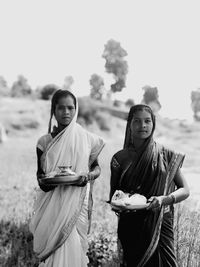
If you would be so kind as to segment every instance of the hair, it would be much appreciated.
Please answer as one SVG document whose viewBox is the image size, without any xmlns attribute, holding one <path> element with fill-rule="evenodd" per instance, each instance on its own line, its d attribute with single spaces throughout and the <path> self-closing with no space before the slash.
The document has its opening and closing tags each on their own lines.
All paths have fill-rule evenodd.
<svg viewBox="0 0 200 267">
<path fill-rule="evenodd" d="M 51 105 L 50 118 L 48 128 L 48 133 L 52 132 L 51 131 L 51 125 L 52 119 L 55 114 L 56 105 L 58 104 L 59 99 L 63 98 L 64 97 L 69 97 L 69 96 L 73 99 L 75 107 L 76 110 L 77 102 L 76 98 L 70 91 L 66 90 L 59 89 L 57 90 L 56 90 L 52 97 L 51 101 Z"/>
<path fill-rule="evenodd" d="M 131 107 L 129 112 L 127 121 L 128 121 L 130 124 L 134 116 L 134 114 L 138 112 L 139 111 L 145 111 L 149 113 L 150 113 L 152 119 L 153 125 L 153 132 L 155 129 L 155 116 L 150 106 L 142 104 L 137 104 L 139 105 L 135 105 Z"/>
<path fill-rule="evenodd" d="M 128 115 L 127 122 L 126 131 L 125 135 L 124 148 L 128 146 L 130 141 L 129 139 L 130 137 L 130 125 L 135 113 L 136 114 L 139 111 L 145 111 L 149 113 L 150 113 L 153 124 L 152 132 L 150 138 L 151 138 L 154 132 L 156 123 L 155 116 L 150 106 L 142 104 L 138 104 L 131 107 Z"/>
</svg>

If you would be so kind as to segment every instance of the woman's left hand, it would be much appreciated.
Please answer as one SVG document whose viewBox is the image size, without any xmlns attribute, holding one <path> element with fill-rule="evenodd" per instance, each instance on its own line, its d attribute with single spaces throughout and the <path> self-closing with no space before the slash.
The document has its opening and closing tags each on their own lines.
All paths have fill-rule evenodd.
<svg viewBox="0 0 200 267">
<path fill-rule="evenodd" d="M 164 196 L 152 196 L 152 197 L 148 199 L 147 203 L 150 203 L 148 207 L 147 206 L 147 210 L 156 209 L 161 208 L 161 207 L 163 203 Z"/>
<path fill-rule="evenodd" d="M 81 187 L 86 185 L 88 181 L 88 174 L 86 173 L 80 173 L 79 176 L 79 180 L 76 184 L 76 186 L 81 186 Z"/>
</svg>

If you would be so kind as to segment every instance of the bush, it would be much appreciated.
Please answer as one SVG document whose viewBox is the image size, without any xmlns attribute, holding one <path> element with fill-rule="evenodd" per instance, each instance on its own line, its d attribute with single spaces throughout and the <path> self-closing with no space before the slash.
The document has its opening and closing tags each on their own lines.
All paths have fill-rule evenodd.
<svg viewBox="0 0 200 267">
<path fill-rule="evenodd" d="M 95 119 L 96 111 L 97 113 L 96 107 L 91 99 L 85 98 L 79 98 L 78 101 L 79 106 L 79 110 L 78 117 L 84 119 L 86 125 L 91 124 L 92 124 Z"/>
<path fill-rule="evenodd" d="M 117 249 L 116 234 L 112 233 L 109 233 L 104 229 L 92 236 L 92 237 L 89 241 L 89 249 L 88 253 L 89 261 L 89 267 L 110 266 L 116 266 L 116 264 L 118 260 L 117 253 Z"/>
<path fill-rule="evenodd" d="M 9 266 L 16 267 L 34 267 L 38 266 L 38 262 L 33 251 L 33 239 L 32 235 L 29 231 L 28 222 L 18 224 L 12 221 L 0 221 L 0 266 L 5 267 Z M 175 220 L 175 246 L 177 258 L 179 266 L 185 267 L 188 266 L 198 266 L 200 254 L 200 214 L 196 211 L 191 211 L 191 206 L 187 206 L 180 204 L 176 205 Z M 88 252 L 89 262 L 89 267 L 114 267 L 118 266 L 117 245 L 117 234 L 111 230 L 106 226 L 100 228 L 99 223 L 89 238 L 89 248 Z"/>
<path fill-rule="evenodd" d="M 41 99 L 46 100 L 52 99 L 51 98 L 53 94 L 58 88 L 59 87 L 53 84 L 47 84 L 49 85 L 45 85 L 41 90 L 40 88 L 40 93 Z"/>
<path fill-rule="evenodd" d="M 114 100 L 113 105 L 116 107 L 120 107 L 121 105 L 121 101 L 117 100 Z"/>
<path fill-rule="evenodd" d="M 16 130 L 22 130 L 31 129 L 35 129 L 39 128 L 40 124 L 38 120 L 29 118 L 24 118 L 26 117 L 19 119 L 14 122 L 12 122 L 10 123 L 11 127 L 12 128 Z"/>
<path fill-rule="evenodd" d="M 109 115 L 107 113 L 103 112 L 97 112 L 95 116 L 95 118 L 100 129 L 104 131 L 110 131 L 109 119 Z"/>
<path fill-rule="evenodd" d="M 8 266 L 17 267 L 26 267 L 30 266 L 34 267 L 38 266 L 38 261 L 35 256 L 33 252 L 33 239 L 32 235 L 29 231 L 28 224 L 26 223 L 20 223 L 19 225 L 14 222 L 9 221 L 5 222 L 6 221 L 1 221 L 0 224 L 0 237 L 1 235 L 0 242 L 0 266 L 4 267 Z"/>
<path fill-rule="evenodd" d="M 134 104 L 134 100 L 132 99 L 127 99 L 127 101 L 125 103 L 126 106 L 129 107 L 133 106 Z"/>
</svg>

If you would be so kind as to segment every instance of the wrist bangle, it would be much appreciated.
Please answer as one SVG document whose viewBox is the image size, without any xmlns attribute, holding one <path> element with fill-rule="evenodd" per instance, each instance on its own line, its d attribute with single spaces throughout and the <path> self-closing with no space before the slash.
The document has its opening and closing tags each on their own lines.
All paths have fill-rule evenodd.
<svg viewBox="0 0 200 267">
<path fill-rule="evenodd" d="M 174 194 L 170 194 L 170 196 L 172 200 L 172 204 L 175 204 L 176 202 L 176 196 L 175 198 Z"/>
</svg>

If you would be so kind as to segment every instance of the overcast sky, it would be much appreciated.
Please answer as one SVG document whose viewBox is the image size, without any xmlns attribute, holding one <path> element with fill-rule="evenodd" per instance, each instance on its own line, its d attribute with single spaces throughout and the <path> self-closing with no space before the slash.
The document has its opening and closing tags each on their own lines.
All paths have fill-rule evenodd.
<svg viewBox="0 0 200 267">
<path fill-rule="evenodd" d="M 102 56 L 105 45 L 110 38 L 119 41 L 128 54 L 127 59 L 129 67 L 129 72 L 127 78 L 127 88 L 122 91 L 120 98 L 133 98 L 136 102 L 140 102 L 143 93 L 141 88 L 146 85 L 158 87 L 162 109 L 162 113 L 166 116 L 184 118 L 191 116 L 190 101 L 190 92 L 200 86 L 200 30 L 199 1 L 169 0 L 165 1 L 159 0 L 151 0 L 142 1 L 126 0 L 122 1 L 114 0 L 68 0 L 0 0 L 0 32 L 1 36 L 0 47 L 0 75 L 3 75 L 10 86 L 19 74 L 23 74 L 33 88 L 50 83 L 55 83 L 62 87 L 66 75 L 73 75 L 75 82 L 73 88 L 76 95 L 87 95 L 90 89 L 89 82 L 91 74 L 96 73 L 103 76 L 107 89 L 113 81 L 112 76 L 105 73 L 104 66 L 105 62 Z"/>
</svg>

